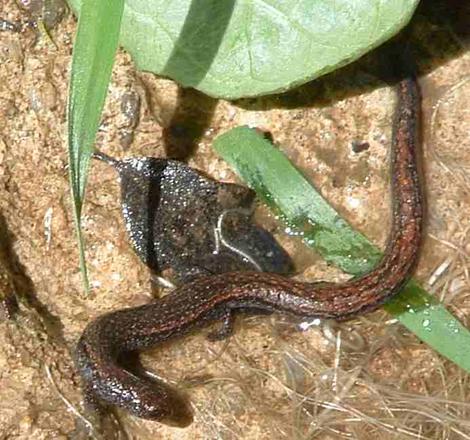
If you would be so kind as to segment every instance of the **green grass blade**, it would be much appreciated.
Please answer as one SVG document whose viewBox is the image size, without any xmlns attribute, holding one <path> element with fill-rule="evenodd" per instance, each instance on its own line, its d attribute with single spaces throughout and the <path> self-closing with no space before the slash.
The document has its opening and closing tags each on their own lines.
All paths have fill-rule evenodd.
<svg viewBox="0 0 470 440">
<path fill-rule="evenodd" d="M 89 162 L 94 149 L 94 143 L 100 120 L 102 110 L 106 95 L 119 38 L 120 27 L 124 4 L 124 0 L 83 0 L 81 7 L 73 53 L 67 114 L 68 130 L 69 172 L 80 257 L 80 266 L 86 290 L 88 290 L 88 279 L 84 253 L 84 245 L 81 229 L 81 214 L 85 192 Z"/>
<path fill-rule="evenodd" d="M 351 228 L 280 151 L 254 130 L 244 127 L 238 127 L 218 137 L 214 144 L 215 149 L 232 167 L 245 182 L 257 192 L 258 196 L 282 218 L 290 228 L 303 234 L 303 238 L 308 245 L 315 248 L 327 261 L 336 265 L 346 272 L 355 275 L 362 273 L 372 268 L 380 258 L 381 252 L 362 235 Z M 414 281 L 410 281 L 400 294 L 387 303 L 383 307 L 425 343 L 470 373 L 470 332 L 439 303 Z"/>
</svg>

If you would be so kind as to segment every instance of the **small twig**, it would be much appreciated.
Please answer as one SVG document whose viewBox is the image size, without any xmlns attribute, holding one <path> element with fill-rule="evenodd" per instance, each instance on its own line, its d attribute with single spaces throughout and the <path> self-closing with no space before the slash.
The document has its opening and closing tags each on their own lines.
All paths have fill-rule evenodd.
<svg viewBox="0 0 470 440">
<path fill-rule="evenodd" d="M 234 212 L 239 212 L 245 214 L 250 212 L 242 209 L 233 209 L 229 210 L 225 210 L 218 218 L 216 228 L 214 228 L 214 231 L 216 246 L 215 252 L 218 253 L 220 250 L 220 244 L 221 244 L 233 252 L 239 255 L 253 265 L 256 270 L 261 272 L 262 270 L 261 266 L 256 262 L 254 258 L 239 248 L 232 244 L 224 237 L 223 230 L 223 221 L 227 214 Z"/>
<path fill-rule="evenodd" d="M 52 375 L 51 369 L 49 365 L 45 363 L 44 368 L 47 378 L 52 385 L 55 391 L 68 409 L 71 412 L 82 421 L 88 429 L 90 434 L 94 439 L 98 440 L 98 437 L 96 435 L 96 431 L 93 425 L 93 423 L 80 413 L 78 409 L 67 399 L 59 389 Z"/>
</svg>

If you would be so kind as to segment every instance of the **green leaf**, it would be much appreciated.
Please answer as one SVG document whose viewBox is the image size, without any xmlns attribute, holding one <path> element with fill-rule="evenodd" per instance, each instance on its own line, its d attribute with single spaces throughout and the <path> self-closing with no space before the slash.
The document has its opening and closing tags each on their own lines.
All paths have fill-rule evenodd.
<svg viewBox="0 0 470 440">
<path fill-rule="evenodd" d="M 94 149 L 94 143 L 100 120 L 101 113 L 105 99 L 119 38 L 120 26 L 124 4 L 124 0 L 83 0 L 73 52 L 72 64 L 67 115 L 68 127 L 69 172 L 80 254 L 80 265 L 87 291 L 88 283 L 84 254 L 84 246 L 81 231 L 81 213 L 85 192 L 89 162 Z"/>
<path fill-rule="evenodd" d="M 255 96 L 284 91 L 324 74 L 353 61 L 396 34 L 410 20 L 419 0 L 182 0 L 170 2 L 166 0 L 126 0 L 121 38 L 121 43 L 132 55 L 139 68 L 172 78 L 185 86 L 191 86 L 211 96 L 232 99 L 247 96 Z M 82 0 L 69 0 L 75 10 Z"/>
<path fill-rule="evenodd" d="M 235 170 L 239 175 L 288 225 L 291 229 L 301 234 L 308 245 L 315 248 L 327 261 L 333 263 L 349 274 L 357 275 L 371 269 L 377 262 L 381 254 L 363 235 L 353 230 L 278 149 L 274 148 L 270 143 L 254 130 L 244 127 L 238 127 L 222 135 L 215 140 L 214 146 L 216 150 Z M 414 281 L 410 281 L 400 294 L 384 305 L 384 308 L 424 342 L 468 372 L 470 372 L 470 332 L 439 303 Z"/>
</svg>

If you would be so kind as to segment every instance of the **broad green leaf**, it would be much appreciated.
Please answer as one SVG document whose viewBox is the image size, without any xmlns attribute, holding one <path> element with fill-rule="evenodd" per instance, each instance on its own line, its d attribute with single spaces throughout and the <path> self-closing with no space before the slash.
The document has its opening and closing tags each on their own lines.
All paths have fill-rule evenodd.
<svg viewBox="0 0 470 440">
<path fill-rule="evenodd" d="M 214 144 L 215 149 L 234 169 L 245 182 L 257 192 L 258 196 L 274 210 L 288 225 L 291 229 L 301 234 L 308 245 L 314 248 L 328 261 L 350 274 L 357 275 L 371 269 L 377 262 L 381 255 L 380 251 L 361 234 L 352 229 L 278 149 L 274 148 L 270 143 L 254 130 L 244 127 L 238 127 L 218 137 Z M 470 332 L 439 303 L 414 281 L 410 281 L 400 294 L 384 305 L 385 309 L 417 336 L 437 351 L 470 373 Z"/>
<path fill-rule="evenodd" d="M 211 96 L 232 99 L 247 96 L 256 96 L 284 91 L 324 74 L 353 61 L 394 35 L 408 22 L 418 4 L 418 0 L 183 0 L 173 2 L 166 0 L 126 0 L 121 38 L 121 43 L 132 55 L 138 68 L 172 78 L 184 86 L 191 86 Z M 69 0 L 76 10 L 82 0 Z"/>
<path fill-rule="evenodd" d="M 86 288 L 88 289 L 88 282 L 84 254 L 84 247 L 81 231 L 81 213 L 85 192 L 89 162 L 94 149 L 94 143 L 107 90 L 118 42 L 124 0 L 83 0 L 73 52 L 67 116 L 68 122 L 68 136 L 69 172 L 80 251 L 80 264 Z"/>
</svg>

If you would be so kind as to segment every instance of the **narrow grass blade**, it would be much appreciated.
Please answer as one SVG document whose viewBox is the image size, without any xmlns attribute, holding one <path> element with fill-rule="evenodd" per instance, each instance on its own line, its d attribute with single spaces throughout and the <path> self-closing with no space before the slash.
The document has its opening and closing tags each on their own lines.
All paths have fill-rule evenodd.
<svg viewBox="0 0 470 440">
<path fill-rule="evenodd" d="M 380 258 L 381 252 L 362 235 L 351 228 L 279 150 L 273 147 L 270 143 L 254 130 L 244 127 L 238 127 L 218 137 L 214 144 L 215 149 L 232 167 L 247 184 L 257 192 L 258 196 L 280 216 L 292 230 L 302 234 L 306 243 L 317 250 L 327 261 L 336 265 L 346 272 L 356 276 L 372 268 Z M 384 308 L 424 342 L 468 372 L 470 372 L 470 332 L 439 303 L 414 281 L 410 281 L 400 294 L 387 303 Z"/>
<path fill-rule="evenodd" d="M 124 0 L 83 0 L 81 6 L 77 32 L 73 52 L 68 107 L 67 111 L 68 131 L 69 172 L 80 257 L 80 266 L 86 290 L 88 290 L 88 279 L 84 253 L 84 244 L 81 232 L 81 213 L 85 192 L 89 162 L 94 149 L 94 143 L 100 120 L 101 113 L 106 95 L 118 42 L 121 20 L 124 4 Z"/>
</svg>

